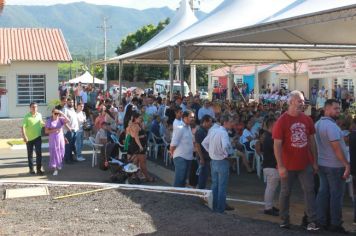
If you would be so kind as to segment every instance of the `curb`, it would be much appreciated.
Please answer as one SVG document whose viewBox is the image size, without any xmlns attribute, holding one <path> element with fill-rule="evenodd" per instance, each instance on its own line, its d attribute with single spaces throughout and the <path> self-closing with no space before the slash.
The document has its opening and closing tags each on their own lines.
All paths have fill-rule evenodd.
<svg viewBox="0 0 356 236">
<path fill-rule="evenodd" d="M 22 144 L 24 145 L 16 145 L 10 146 L 10 149 L 13 150 L 24 150 L 26 149 L 26 145 Z M 47 143 L 43 143 L 41 147 L 44 148 L 48 148 L 49 146 L 49 144 Z"/>
<path fill-rule="evenodd" d="M 208 207 L 212 209 L 212 204 L 213 200 L 212 191 L 210 190 L 193 189 L 185 188 L 172 187 L 160 186 L 140 185 L 122 184 L 107 183 L 89 182 L 79 182 L 57 181 L 42 181 L 20 180 L 21 181 L 13 180 L 0 180 L 0 185 L 9 184 L 22 184 L 47 185 L 62 186 L 81 185 L 102 187 L 109 188 L 121 189 L 126 190 L 138 190 L 150 192 L 166 193 L 189 196 L 199 197 L 205 200 L 208 206 Z"/>
<path fill-rule="evenodd" d="M 11 150 L 24 150 L 26 149 L 26 145 L 24 144 L 20 145 L 12 145 L 14 146 L 9 145 L 9 146 Z M 45 148 L 49 148 L 49 143 L 42 143 L 42 146 L 40 147 Z M 83 143 L 83 145 L 90 145 L 90 141 L 88 140 L 84 140 Z"/>
</svg>

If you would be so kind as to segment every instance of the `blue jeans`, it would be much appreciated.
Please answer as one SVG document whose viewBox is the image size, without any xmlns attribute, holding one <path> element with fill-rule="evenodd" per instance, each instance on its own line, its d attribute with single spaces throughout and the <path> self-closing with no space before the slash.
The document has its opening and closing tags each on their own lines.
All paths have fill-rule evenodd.
<svg viewBox="0 0 356 236">
<path fill-rule="evenodd" d="M 41 135 L 33 140 L 26 142 L 28 160 L 28 164 L 30 169 L 33 170 L 33 150 L 35 147 L 36 159 L 36 164 L 37 168 L 41 168 L 42 156 L 42 148 L 41 146 L 42 144 Z"/>
<path fill-rule="evenodd" d="M 187 175 L 192 161 L 191 160 L 187 160 L 181 157 L 174 157 L 173 160 L 175 168 L 175 172 L 174 187 L 185 187 L 186 183 Z"/>
<path fill-rule="evenodd" d="M 72 131 L 67 131 L 66 135 L 65 133 L 65 137 L 69 143 L 65 144 L 65 157 L 64 155 L 65 162 L 69 162 L 74 160 L 74 159 L 72 155 L 73 152 L 76 153 L 75 142 L 76 144 L 76 132 Z"/>
<path fill-rule="evenodd" d="M 208 177 L 209 173 L 210 164 L 210 160 L 205 160 L 205 163 L 201 170 L 199 174 L 198 181 L 198 188 L 201 189 L 205 189 L 206 187 Z M 199 160 L 198 163 L 199 165 Z"/>
<path fill-rule="evenodd" d="M 342 177 L 346 168 L 333 168 L 329 167 L 319 166 L 320 185 L 317 197 L 317 213 L 318 223 L 322 225 L 327 225 L 327 218 L 329 213 L 328 209 L 330 209 L 331 225 L 338 226 L 342 225 L 342 211 L 343 199 L 345 188 L 345 181 Z"/>
<path fill-rule="evenodd" d="M 83 133 L 85 132 L 81 131 L 77 131 L 79 132 L 76 132 L 76 140 L 75 145 L 77 157 L 78 159 L 78 157 L 82 157 L 82 153 L 83 141 Z"/>
<path fill-rule="evenodd" d="M 211 160 L 211 167 L 212 185 L 211 187 L 213 195 L 213 210 L 216 212 L 223 213 L 225 209 L 226 201 L 226 192 L 228 183 L 229 173 L 229 161 L 227 160 Z"/>
</svg>

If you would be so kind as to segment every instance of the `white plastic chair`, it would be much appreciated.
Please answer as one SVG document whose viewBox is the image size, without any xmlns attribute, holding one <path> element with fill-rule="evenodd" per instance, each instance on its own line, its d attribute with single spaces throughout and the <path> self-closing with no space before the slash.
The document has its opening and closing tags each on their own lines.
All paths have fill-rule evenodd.
<svg viewBox="0 0 356 236">
<path fill-rule="evenodd" d="M 153 146 L 154 156 L 156 160 L 158 157 L 158 152 L 160 147 L 165 147 L 165 143 L 164 142 L 160 143 L 157 142 L 159 141 L 157 140 L 162 139 L 156 136 L 152 133 L 151 135 L 152 135 Z"/>
<path fill-rule="evenodd" d="M 263 160 L 263 156 L 258 154 L 256 151 L 255 146 L 258 141 L 258 140 L 255 139 L 250 142 L 250 147 L 254 152 L 253 167 L 254 165 L 257 172 L 258 177 L 260 178 L 261 176 L 262 164 Z"/>
<path fill-rule="evenodd" d="M 147 153 L 147 158 L 151 157 L 153 155 L 154 147 L 154 142 L 152 137 L 149 137 L 147 143 L 147 148 L 146 155 Z"/>
<path fill-rule="evenodd" d="M 237 155 L 237 150 L 234 150 L 234 154 L 229 158 L 234 159 L 236 159 L 236 167 L 237 175 L 240 175 L 240 156 Z"/>
<path fill-rule="evenodd" d="M 263 157 L 264 156 L 260 155 L 255 151 L 256 168 L 256 171 L 259 178 L 261 178 L 262 167 Z"/>
<path fill-rule="evenodd" d="M 162 138 L 164 145 L 164 161 L 166 166 L 168 166 L 168 162 L 170 162 L 169 154 L 168 152 L 168 148 L 170 144 L 165 138 L 166 137 L 162 137 Z"/>
<path fill-rule="evenodd" d="M 95 138 L 93 137 L 89 137 L 89 140 L 91 144 L 93 153 L 92 156 L 92 167 L 94 167 L 97 163 L 97 157 L 98 153 L 100 153 L 101 146 L 102 148 L 103 146 L 104 145 L 95 143 Z"/>
<path fill-rule="evenodd" d="M 121 160 L 124 158 L 121 156 L 126 155 L 127 155 L 127 152 L 123 151 L 120 151 L 124 149 L 124 145 L 120 143 L 116 135 L 115 134 L 111 134 L 111 138 L 114 142 L 114 143 L 119 145 L 119 155 L 118 159 Z"/>
<path fill-rule="evenodd" d="M 250 160 L 250 158 L 251 154 L 253 158 L 252 167 L 253 171 L 255 168 L 255 156 L 254 158 L 255 151 L 249 151 L 246 146 L 245 144 L 241 143 L 242 147 L 243 145 L 245 155 L 248 160 Z M 254 140 L 250 141 L 253 142 L 253 141 Z"/>
</svg>

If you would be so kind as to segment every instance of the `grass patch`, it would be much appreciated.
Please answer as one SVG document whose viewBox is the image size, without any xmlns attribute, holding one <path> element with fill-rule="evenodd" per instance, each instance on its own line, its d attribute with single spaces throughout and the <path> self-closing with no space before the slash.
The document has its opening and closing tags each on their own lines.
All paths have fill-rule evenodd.
<svg viewBox="0 0 356 236">
<path fill-rule="evenodd" d="M 23 145 L 27 144 L 22 140 L 24 139 L 15 139 L 7 141 L 7 145 L 8 144 L 12 146 L 17 145 Z M 48 138 L 46 137 L 42 137 L 42 143 L 48 143 Z"/>
<path fill-rule="evenodd" d="M 17 145 L 25 145 L 26 143 L 22 140 L 24 139 L 15 139 L 13 140 L 9 140 L 7 143 L 12 146 Z"/>
</svg>

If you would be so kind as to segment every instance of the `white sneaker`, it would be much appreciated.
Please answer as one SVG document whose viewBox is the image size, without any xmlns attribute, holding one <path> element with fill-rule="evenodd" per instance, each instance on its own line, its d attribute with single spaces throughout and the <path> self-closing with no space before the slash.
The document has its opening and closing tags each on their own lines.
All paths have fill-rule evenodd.
<svg viewBox="0 0 356 236">
<path fill-rule="evenodd" d="M 62 167 L 60 166 L 57 167 L 58 170 L 62 170 Z"/>
<path fill-rule="evenodd" d="M 78 161 L 85 161 L 86 159 L 82 157 L 78 157 L 77 160 Z"/>
<path fill-rule="evenodd" d="M 58 170 L 56 170 L 53 172 L 53 176 L 57 176 L 58 174 Z"/>
</svg>

